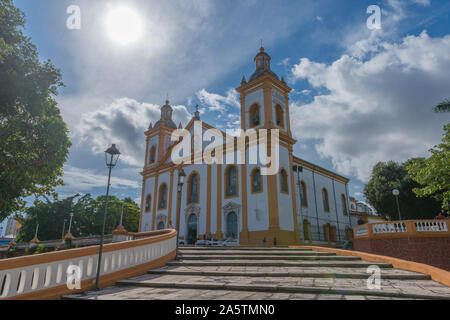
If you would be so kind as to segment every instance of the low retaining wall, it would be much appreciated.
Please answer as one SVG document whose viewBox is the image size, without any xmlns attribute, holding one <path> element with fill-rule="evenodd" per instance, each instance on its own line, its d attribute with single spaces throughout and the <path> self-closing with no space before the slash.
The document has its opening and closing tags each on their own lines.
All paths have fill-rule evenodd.
<svg viewBox="0 0 450 320">
<path fill-rule="evenodd" d="M 68 250 L 37 255 L 8 259 L 0 261 L 0 299 L 17 299 L 21 300 L 28 299 L 36 300 L 53 299 L 58 299 L 67 294 L 83 292 L 94 288 L 98 261 L 99 246 Z M 119 280 L 144 274 L 149 270 L 163 266 L 175 258 L 176 250 L 176 230 L 167 230 L 140 234 L 129 234 L 136 240 L 132 240 L 104 245 L 99 285 L 102 288 L 113 285 Z M 70 266 L 77 266 L 81 272 L 81 290 L 70 290 L 67 285 L 67 271 Z"/>
<path fill-rule="evenodd" d="M 450 233 L 448 229 L 447 221 L 398 221 L 400 222 L 370 224 L 359 226 L 354 228 L 355 239 L 354 240 L 354 249 L 358 251 L 393 257 L 425 264 L 433 266 L 449 271 L 450 269 Z"/>
</svg>

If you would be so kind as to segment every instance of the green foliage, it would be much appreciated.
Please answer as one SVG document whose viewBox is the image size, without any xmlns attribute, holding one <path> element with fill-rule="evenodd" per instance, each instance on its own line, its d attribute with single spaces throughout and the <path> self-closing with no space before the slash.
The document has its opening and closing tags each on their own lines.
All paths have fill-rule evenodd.
<svg viewBox="0 0 450 320">
<path fill-rule="evenodd" d="M 81 196 L 77 195 L 66 199 L 52 202 L 48 200 L 27 209 L 27 218 L 18 217 L 18 222 L 22 224 L 18 237 L 18 241 L 28 242 L 34 238 L 36 225 L 39 224 L 39 230 L 38 237 L 41 241 L 62 239 L 61 238 L 64 219 L 67 219 L 64 234 L 67 234 L 69 226 L 70 212 L 74 213 L 71 233 L 75 238 L 99 235 L 101 234 L 105 209 L 106 196 L 99 196 L 96 200 L 89 195 Z M 124 212 L 123 223 L 128 232 L 137 232 L 138 228 L 140 211 L 138 205 L 132 200 L 128 198 L 124 200 Z M 107 220 L 105 234 L 111 234 L 114 229 L 119 225 L 122 206 L 122 201 L 113 196 L 109 196 L 109 200 Z"/>
<path fill-rule="evenodd" d="M 427 159 L 419 159 L 412 162 L 407 168 L 413 180 L 420 184 L 420 187 L 415 187 L 414 192 L 420 197 L 433 197 L 442 203 L 442 210 L 445 212 L 450 213 L 450 123 L 444 127 L 445 133 L 441 144 L 430 150 L 431 157 Z"/>
<path fill-rule="evenodd" d="M 380 162 L 373 169 L 371 179 L 364 189 L 364 194 L 367 200 L 378 212 L 381 216 L 395 220 L 399 219 L 396 201 L 391 191 L 397 188 L 400 192 L 399 201 L 403 220 L 414 219 L 431 219 L 437 216 L 439 212 L 440 203 L 431 197 L 417 198 L 413 190 L 419 187 L 419 184 L 411 179 L 406 168 L 415 161 L 421 161 L 418 159 L 412 159 L 402 164 L 398 164 L 392 161 L 386 163 Z"/>
<path fill-rule="evenodd" d="M 11 0 L 0 0 L 0 154 L 0 221 L 11 214 L 24 208 L 25 203 L 22 199 L 30 195 L 43 196 L 56 196 L 54 188 L 62 183 L 60 176 L 69 151 L 70 143 L 67 133 L 67 129 L 54 98 L 58 92 L 58 87 L 62 86 L 60 71 L 55 68 L 50 61 L 41 62 L 36 48 L 29 38 L 22 33 L 25 23 L 24 14 L 14 6 Z"/>
<path fill-rule="evenodd" d="M 35 250 L 33 254 L 36 254 L 34 255 L 45 253 L 47 251 L 44 245 L 42 244 L 38 246 Z"/>
<path fill-rule="evenodd" d="M 435 112 L 440 113 L 450 112 L 450 100 L 444 100 L 444 101 L 439 104 L 439 105 L 434 108 Z"/>
<path fill-rule="evenodd" d="M 7 258 L 11 258 L 14 257 L 15 253 L 17 252 L 17 248 L 14 246 L 12 246 L 8 248 L 7 254 Z"/>
</svg>

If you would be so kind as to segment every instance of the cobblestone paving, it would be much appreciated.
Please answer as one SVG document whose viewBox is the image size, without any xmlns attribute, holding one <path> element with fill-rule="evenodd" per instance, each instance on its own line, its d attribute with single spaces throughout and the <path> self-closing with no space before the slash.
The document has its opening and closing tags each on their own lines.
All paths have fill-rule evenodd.
<svg viewBox="0 0 450 320">
<path fill-rule="evenodd" d="M 383 299 L 387 300 L 442 299 L 450 299 L 450 287 L 431 280 L 429 276 L 413 272 L 395 269 L 388 264 L 372 263 L 360 260 L 342 262 L 347 257 L 339 257 L 328 254 L 318 256 L 334 259 L 330 261 L 303 261 L 304 255 L 298 256 L 298 260 L 285 260 L 287 256 L 295 259 L 299 252 L 306 252 L 310 257 L 317 253 L 306 250 L 267 250 L 235 249 L 227 248 L 219 260 L 217 249 L 190 249 L 182 249 L 182 257 L 189 256 L 189 260 L 171 262 L 168 266 L 152 271 L 145 275 L 121 281 L 115 286 L 100 291 L 66 297 L 70 299 L 127 300 L 300 300 L 374 300 Z M 381 267 L 381 288 L 373 290 L 368 289 L 367 280 L 370 276 L 366 271 L 368 265 L 377 265 Z M 268 260 L 267 256 L 279 256 L 278 260 Z M 348 266 L 342 264 L 351 262 Z"/>
</svg>

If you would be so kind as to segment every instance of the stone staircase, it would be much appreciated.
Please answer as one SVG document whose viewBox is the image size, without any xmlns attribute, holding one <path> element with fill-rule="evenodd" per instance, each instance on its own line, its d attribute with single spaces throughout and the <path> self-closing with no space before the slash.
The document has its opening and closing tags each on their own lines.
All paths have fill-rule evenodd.
<svg viewBox="0 0 450 320">
<path fill-rule="evenodd" d="M 450 299 L 450 288 L 434 281 L 427 275 L 395 269 L 390 264 L 366 262 L 357 257 L 347 256 L 337 256 L 333 253 L 316 252 L 311 249 L 267 248 L 249 248 L 181 247 L 180 252 L 181 261 L 172 261 L 165 267 L 150 271 L 146 275 L 118 282 L 115 286 L 100 291 L 67 296 L 63 299 L 114 300 L 296 300 L 331 299 L 335 300 L 410 299 Z M 378 266 L 381 271 L 381 289 L 371 289 L 367 288 L 367 279 L 371 276 L 366 272 L 369 266 Z"/>
</svg>

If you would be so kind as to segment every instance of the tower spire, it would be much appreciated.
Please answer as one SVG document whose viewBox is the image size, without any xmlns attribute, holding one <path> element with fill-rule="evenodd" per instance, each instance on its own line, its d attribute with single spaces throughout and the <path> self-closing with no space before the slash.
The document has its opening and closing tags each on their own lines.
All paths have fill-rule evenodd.
<svg viewBox="0 0 450 320">
<path fill-rule="evenodd" d="M 196 108 L 195 117 L 193 117 L 197 120 L 200 120 L 200 117 L 199 106 L 197 103 Z"/>
</svg>

